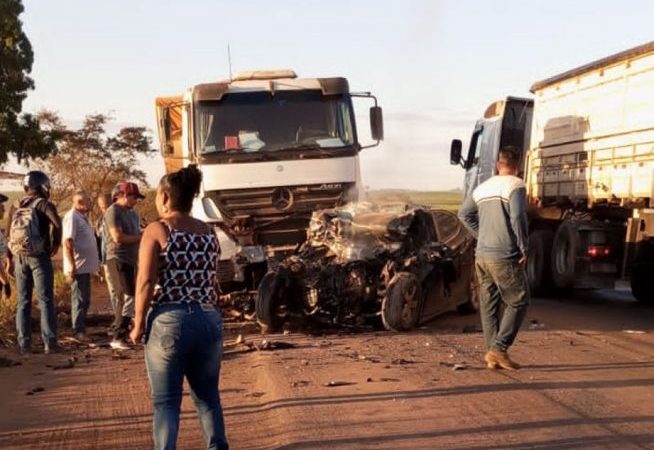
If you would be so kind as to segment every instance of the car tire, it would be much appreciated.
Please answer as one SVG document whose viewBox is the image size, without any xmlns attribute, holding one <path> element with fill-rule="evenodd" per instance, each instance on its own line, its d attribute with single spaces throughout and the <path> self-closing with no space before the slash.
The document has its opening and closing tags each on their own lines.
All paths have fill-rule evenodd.
<svg viewBox="0 0 654 450">
<path fill-rule="evenodd" d="M 391 280 L 386 289 L 386 293 L 382 301 L 382 320 L 385 328 L 389 330 L 398 331 L 407 331 L 415 328 L 419 320 L 420 310 L 422 302 L 422 296 L 421 287 L 416 276 L 412 273 L 408 272 L 398 272 Z"/>
<path fill-rule="evenodd" d="M 575 277 L 578 251 L 581 244 L 579 234 L 575 223 L 567 221 L 562 223 L 558 228 L 554 236 L 552 247 L 551 258 L 552 276 L 555 287 L 562 289 L 567 289 L 573 287 Z"/>
<path fill-rule="evenodd" d="M 279 315 L 279 309 L 282 303 L 284 291 L 283 280 L 278 276 L 276 272 L 268 272 L 262 279 L 259 285 L 255 302 L 255 308 L 257 321 L 262 327 L 264 331 L 275 332 L 283 325 L 284 317 Z"/>
<path fill-rule="evenodd" d="M 530 236 L 529 243 L 528 256 L 526 266 L 526 270 L 531 295 L 538 297 L 548 293 L 552 287 L 552 261 L 551 259 L 554 234 L 551 230 L 543 229 L 534 231 Z"/>
<path fill-rule="evenodd" d="M 476 272 L 474 265 L 472 268 L 472 273 L 470 279 L 470 284 L 468 293 L 469 297 L 468 302 L 462 304 L 457 306 L 457 311 L 459 314 L 468 315 L 477 313 L 479 311 L 480 301 L 480 296 L 479 298 L 480 290 Z"/>
</svg>

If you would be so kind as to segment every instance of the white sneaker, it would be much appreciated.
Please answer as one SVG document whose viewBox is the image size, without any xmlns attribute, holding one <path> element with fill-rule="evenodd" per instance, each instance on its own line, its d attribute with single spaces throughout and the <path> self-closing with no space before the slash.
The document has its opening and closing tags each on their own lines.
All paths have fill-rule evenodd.
<svg viewBox="0 0 654 450">
<path fill-rule="evenodd" d="M 125 343 L 123 340 L 115 339 L 110 342 L 110 347 L 115 350 L 129 350 L 131 347 Z"/>
</svg>

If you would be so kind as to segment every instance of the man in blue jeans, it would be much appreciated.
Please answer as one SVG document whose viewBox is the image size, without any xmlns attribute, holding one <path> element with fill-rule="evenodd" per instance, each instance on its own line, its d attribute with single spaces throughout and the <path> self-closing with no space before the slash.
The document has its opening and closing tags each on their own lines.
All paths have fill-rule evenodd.
<svg viewBox="0 0 654 450">
<path fill-rule="evenodd" d="M 56 315 L 53 298 L 54 279 L 52 258 L 58 251 L 60 245 L 62 233 L 61 221 L 54 205 L 48 201 L 50 193 L 50 181 L 46 174 L 40 171 L 30 171 L 25 175 L 24 186 L 26 196 L 16 202 L 12 207 L 8 232 L 10 255 L 15 266 L 16 285 L 18 293 L 16 322 L 20 352 L 25 355 L 31 351 L 31 299 L 33 290 L 39 303 L 41 314 L 41 333 L 45 354 L 58 352 Z"/>
<path fill-rule="evenodd" d="M 528 227 L 525 183 L 517 176 L 520 165 L 520 155 L 513 147 L 506 147 L 499 151 L 497 166 L 498 175 L 492 177 L 478 186 L 470 196 L 466 198 L 458 214 L 463 223 L 477 239 L 476 256 L 476 270 L 480 288 L 480 311 L 484 335 L 488 351 L 484 357 L 489 369 L 503 368 L 509 370 L 519 369 L 520 365 L 513 361 L 506 352 L 513 343 L 526 313 L 530 297 L 526 275 L 524 268 L 527 260 L 528 238 Z M 500 300 L 505 304 L 504 312 L 500 315 Z"/>
<path fill-rule="evenodd" d="M 96 240 L 94 231 L 88 219 L 87 215 L 91 208 L 91 201 L 89 195 L 82 191 L 78 191 L 73 196 L 71 210 L 66 213 L 63 220 L 63 271 L 68 281 L 71 285 L 71 315 L 74 337 L 81 342 L 89 342 L 86 333 L 86 318 L 91 300 L 91 275 L 99 270 L 100 266 Z"/>
</svg>

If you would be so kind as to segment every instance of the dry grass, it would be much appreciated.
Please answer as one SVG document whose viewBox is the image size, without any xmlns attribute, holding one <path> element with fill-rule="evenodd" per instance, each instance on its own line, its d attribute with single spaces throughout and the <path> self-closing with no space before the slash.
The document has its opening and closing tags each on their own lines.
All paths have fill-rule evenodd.
<svg viewBox="0 0 654 450">
<path fill-rule="evenodd" d="M 462 191 L 445 191 L 441 192 L 435 191 L 421 191 L 399 190 L 380 190 L 369 192 L 367 198 L 369 201 L 380 202 L 397 202 L 421 205 L 433 208 L 457 211 L 462 201 Z"/>
<path fill-rule="evenodd" d="M 5 346 L 11 346 L 16 345 L 16 328 L 15 324 L 17 304 L 17 291 L 14 282 L 12 282 L 12 294 L 10 299 L 0 301 L 0 345 Z M 70 286 L 61 270 L 55 270 L 54 279 L 54 304 L 56 310 L 60 309 L 60 305 L 70 305 Z M 32 310 L 34 315 L 34 311 L 39 311 L 38 302 L 33 300 Z"/>
</svg>

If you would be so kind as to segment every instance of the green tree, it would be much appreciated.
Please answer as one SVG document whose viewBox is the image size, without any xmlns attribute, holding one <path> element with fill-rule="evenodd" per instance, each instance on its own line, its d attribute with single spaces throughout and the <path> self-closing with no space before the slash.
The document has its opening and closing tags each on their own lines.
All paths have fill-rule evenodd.
<svg viewBox="0 0 654 450">
<path fill-rule="evenodd" d="M 22 104 L 27 95 L 27 91 L 34 88 L 34 82 L 28 75 L 31 71 L 34 57 L 31 45 L 22 28 L 22 23 L 18 17 L 24 10 L 21 0 L 0 0 L 0 164 L 5 163 L 9 155 L 13 153 L 19 161 L 45 157 L 56 149 L 57 134 L 49 130 L 42 130 L 36 117 L 30 114 L 21 114 Z"/>
<path fill-rule="evenodd" d="M 140 156 L 148 156 L 157 151 L 151 147 L 152 139 L 145 127 L 124 127 L 114 135 L 109 135 L 106 131 L 106 125 L 112 118 L 103 114 L 87 115 L 81 128 L 74 130 L 68 129 L 56 113 L 45 111 L 39 114 L 39 121 L 48 129 L 57 133 L 59 137 L 56 151 L 39 165 L 50 177 L 52 186 L 51 200 L 57 205 L 70 198 L 75 191 L 84 190 L 94 198 L 103 193 L 109 193 L 118 181 L 125 180 L 135 181 L 143 186 L 147 186 L 146 174 L 139 168 L 138 160 Z"/>
</svg>

